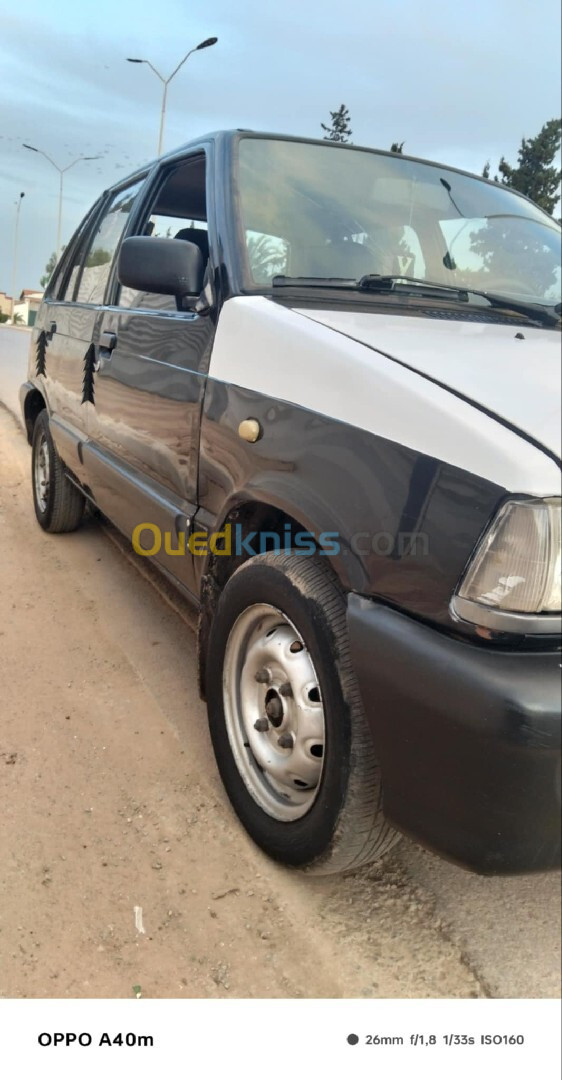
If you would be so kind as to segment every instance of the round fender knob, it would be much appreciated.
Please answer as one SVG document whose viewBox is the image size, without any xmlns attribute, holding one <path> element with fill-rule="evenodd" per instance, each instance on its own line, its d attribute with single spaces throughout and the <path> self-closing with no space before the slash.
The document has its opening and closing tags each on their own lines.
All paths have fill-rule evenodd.
<svg viewBox="0 0 562 1080">
<path fill-rule="evenodd" d="M 240 423 L 238 430 L 239 437 L 250 443 L 255 443 L 262 437 L 262 429 L 259 421 L 253 418 L 248 418 Z"/>
</svg>

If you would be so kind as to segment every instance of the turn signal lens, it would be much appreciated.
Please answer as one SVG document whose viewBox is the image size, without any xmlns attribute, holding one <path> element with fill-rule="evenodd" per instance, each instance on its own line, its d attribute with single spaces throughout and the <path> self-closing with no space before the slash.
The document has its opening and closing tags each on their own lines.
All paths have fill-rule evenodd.
<svg viewBox="0 0 562 1080">
<path fill-rule="evenodd" d="M 561 498 L 540 500 L 510 501 L 504 504 L 477 550 L 457 594 L 461 599 L 497 612 L 552 615 L 561 612 Z"/>
</svg>

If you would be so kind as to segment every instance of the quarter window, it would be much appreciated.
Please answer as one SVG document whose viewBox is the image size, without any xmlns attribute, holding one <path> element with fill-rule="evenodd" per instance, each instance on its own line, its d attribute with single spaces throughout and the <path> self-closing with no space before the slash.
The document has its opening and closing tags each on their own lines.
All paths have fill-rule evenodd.
<svg viewBox="0 0 562 1080">
<path fill-rule="evenodd" d="M 71 300 L 76 279 L 75 273 L 72 288 L 68 282 L 72 274 L 77 268 L 76 264 L 79 259 L 78 253 L 82 246 L 85 237 L 88 233 L 92 221 L 96 216 L 101 199 L 90 209 L 70 240 L 69 244 L 63 247 L 61 256 L 48 285 L 45 295 L 47 299 L 66 300 Z"/>
<path fill-rule="evenodd" d="M 135 199 L 143 180 L 134 185 L 115 194 L 107 207 L 87 248 L 83 262 L 73 268 L 68 288 L 69 299 L 72 295 L 73 283 L 79 278 L 76 301 L 80 303 L 102 304 L 114 256 L 118 248 Z"/>
</svg>

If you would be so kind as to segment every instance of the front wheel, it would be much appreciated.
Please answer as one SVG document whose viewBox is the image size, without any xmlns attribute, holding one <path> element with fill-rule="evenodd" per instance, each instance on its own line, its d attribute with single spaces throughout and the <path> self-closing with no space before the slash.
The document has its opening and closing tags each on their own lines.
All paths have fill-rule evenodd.
<svg viewBox="0 0 562 1080">
<path fill-rule="evenodd" d="M 211 629 L 207 667 L 208 708 L 211 736 L 221 777 L 238 817 L 264 852 L 283 863 L 323 873 L 340 872 L 375 860 L 391 847 L 397 837 L 382 815 L 380 774 L 351 663 L 347 633 L 345 596 L 321 559 L 288 554 L 270 553 L 252 558 L 236 571 L 224 588 Z"/>
</svg>

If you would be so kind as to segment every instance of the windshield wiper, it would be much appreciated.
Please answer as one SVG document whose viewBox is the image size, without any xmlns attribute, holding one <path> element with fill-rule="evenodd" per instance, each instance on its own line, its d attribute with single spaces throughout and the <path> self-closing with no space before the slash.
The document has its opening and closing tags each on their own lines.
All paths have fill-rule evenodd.
<svg viewBox="0 0 562 1080">
<path fill-rule="evenodd" d="M 440 289 L 445 295 L 452 292 L 456 294 L 463 293 L 467 296 L 467 290 L 445 284 L 441 284 L 416 278 L 399 275 L 392 276 L 388 275 L 368 274 L 359 279 L 339 277 L 297 276 L 275 275 L 272 280 L 272 287 L 311 287 L 358 290 L 387 291 L 394 291 L 396 284 L 407 282 L 427 286 L 433 293 L 435 289 Z"/>
<path fill-rule="evenodd" d="M 272 287 L 299 287 L 340 288 L 356 289 L 359 284 L 354 278 L 332 277 L 300 276 L 294 277 L 283 275 L 275 275 L 272 280 Z"/>
<path fill-rule="evenodd" d="M 455 301 L 462 304 L 470 304 L 470 296 L 477 296 L 485 299 L 492 308 L 515 313 L 544 326 L 559 327 L 561 319 L 561 305 L 549 307 L 477 289 L 431 281 L 426 279 L 401 275 L 388 275 L 368 274 L 358 279 L 335 277 L 292 277 L 284 275 L 276 275 L 272 280 L 273 288 L 294 287 L 326 288 L 344 290 L 413 295 L 427 293 L 437 298 Z"/>
<path fill-rule="evenodd" d="M 446 298 L 452 295 L 461 303 L 470 303 L 470 295 L 484 298 L 492 308 L 515 312 L 539 323 L 544 326 L 560 326 L 560 305 L 549 307 L 477 289 L 445 284 L 402 275 L 387 275 L 367 274 L 356 282 L 356 287 L 361 290 L 381 292 L 402 292 L 401 284 L 405 282 L 408 293 L 414 294 L 408 287 L 411 283 L 416 286 L 416 291 L 428 291 L 434 295 L 439 292 Z"/>
</svg>

